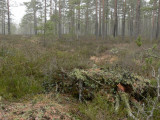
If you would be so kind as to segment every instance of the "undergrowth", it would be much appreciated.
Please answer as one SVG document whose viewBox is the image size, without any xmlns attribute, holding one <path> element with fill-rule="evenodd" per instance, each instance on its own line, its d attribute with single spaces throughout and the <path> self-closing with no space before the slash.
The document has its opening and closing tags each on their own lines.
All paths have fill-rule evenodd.
<svg viewBox="0 0 160 120">
<path fill-rule="evenodd" d="M 81 104 L 79 108 L 80 112 L 81 112 L 83 117 L 87 117 L 84 119 L 95 120 L 99 119 L 102 120 L 108 120 L 113 119 L 111 120 L 124 119 L 127 115 L 127 113 L 124 105 L 122 105 L 118 112 L 115 112 L 114 106 L 114 102 L 110 100 L 107 96 L 107 95 L 96 94 L 95 96 L 96 96 L 94 100 L 92 102 L 88 102 L 85 104 Z M 123 104 L 122 102 L 121 104 Z"/>
<path fill-rule="evenodd" d="M 53 90 L 54 83 L 59 82 L 64 78 L 61 71 L 63 70 L 67 71 L 71 71 L 75 68 L 86 69 L 92 67 L 93 63 L 90 59 L 90 55 L 91 56 L 95 55 L 101 51 L 99 49 L 95 51 L 93 50 L 96 48 L 96 44 L 90 44 L 90 42 L 84 42 L 74 41 L 70 42 L 64 41 L 56 41 L 51 43 L 46 45 L 48 46 L 45 48 L 39 44 L 31 42 L 35 40 L 39 39 L 34 37 L 29 40 L 24 39 L 12 41 L 12 40 L 5 41 L 1 44 L 0 49 L 0 94 L 4 99 L 11 100 L 18 100 L 27 96 L 33 95 L 46 92 Z M 104 49 L 108 47 L 103 47 Z"/>
<path fill-rule="evenodd" d="M 114 69 L 119 66 L 136 74 L 151 78 L 151 74 L 148 74 L 150 68 L 143 68 L 146 62 L 140 59 L 144 56 L 139 56 L 140 49 L 133 43 L 122 44 L 116 43 L 118 42 L 112 43 L 105 41 L 87 40 L 77 41 L 79 40 L 69 41 L 64 40 L 58 41 L 49 41 L 44 48 L 41 41 L 36 42 L 40 38 L 27 38 L 27 40 L 22 37 L 21 40 L 16 41 L 8 39 L 3 44 L 0 48 L 0 95 L 3 99 L 12 101 L 15 100 L 27 99 L 28 96 L 31 97 L 35 95 L 43 93 L 58 92 L 69 94 L 73 93 L 78 89 L 70 85 L 71 80 L 66 74 L 70 73 L 76 69 L 81 70 L 92 70 L 93 67 L 96 66 L 101 70 L 106 70 L 110 71 L 114 65 Z M 111 119 L 115 120 L 129 118 L 127 115 L 127 110 L 122 100 L 120 103 L 121 105 L 116 113 L 115 110 L 115 101 L 108 98 L 108 94 L 98 94 L 92 89 L 90 90 L 96 94 L 92 97 L 91 101 L 85 101 L 86 103 L 80 105 L 79 109 L 81 116 L 77 115 L 76 117 L 82 119 L 87 119 L 95 120 L 100 119 L 102 120 Z M 107 61 L 109 58 L 104 56 L 109 54 L 111 57 L 115 55 L 118 59 L 113 62 Z M 97 56 L 103 60 L 98 63 L 90 59 L 93 56 Z M 159 111 L 155 111 L 153 115 L 158 117 Z M 156 83 L 154 79 L 151 82 L 155 87 Z M 146 111 L 151 109 L 149 105 L 148 108 L 146 106 Z M 94 88 L 96 86 L 91 86 Z M 74 84 L 77 85 L 77 83 Z"/>
<path fill-rule="evenodd" d="M 40 64 L 39 61 L 30 61 L 25 58 L 22 54 L 18 52 L 14 52 L 14 55 L 7 54 L 4 56 L 3 57 L 1 61 L 0 74 L 0 96 L 8 100 L 17 99 L 19 99 L 29 94 L 32 95 L 36 94 L 40 92 L 42 87 L 41 87 L 40 83 L 42 74 L 38 65 Z"/>
</svg>

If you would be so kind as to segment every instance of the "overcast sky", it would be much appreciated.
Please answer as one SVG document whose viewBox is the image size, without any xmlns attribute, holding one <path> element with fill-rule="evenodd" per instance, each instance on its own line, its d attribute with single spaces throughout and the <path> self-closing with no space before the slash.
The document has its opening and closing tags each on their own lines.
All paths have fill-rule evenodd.
<svg viewBox="0 0 160 120">
<path fill-rule="evenodd" d="M 31 0 L 10 0 L 10 5 L 11 3 L 10 7 L 11 5 L 11 10 L 12 16 L 14 23 L 19 24 L 21 20 L 21 19 L 25 13 L 25 6 L 21 6 L 23 5 L 23 2 L 27 2 Z"/>
<path fill-rule="evenodd" d="M 25 6 L 21 5 L 24 3 L 22 2 L 27 2 L 31 0 L 10 0 L 10 4 L 12 4 L 9 6 L 12 6 L 11 9 L 12 16 L 14 23 L 19 24 L 21 20 L 21 19 L 25 13 Z M 145 0 L 148 1 L 150 0 Z"/>
</svg>

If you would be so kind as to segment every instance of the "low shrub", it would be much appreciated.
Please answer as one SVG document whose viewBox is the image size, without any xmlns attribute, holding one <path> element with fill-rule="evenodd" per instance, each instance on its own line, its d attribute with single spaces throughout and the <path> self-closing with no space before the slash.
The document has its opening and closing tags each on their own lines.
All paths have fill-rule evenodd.
<svg viewBox="0 0 160 120">
<path fill-rule="evenodd" d="M 81 104 L 79 108 L 79 109 L 82 114 L 81 119 L 96 120 L 98 119 L 103 120 L 111 120 L 109 119 L 115 120 L 120 119 L 124 119 L 127 114 L 124 109 L 126 108 L 122 107 L 121 107 L 119 111 L 116 114 L 114 111 L 114 102 L 111 102 L 107 96 L 108 95 L 103 96 L 99 94 L 94 95 L 96 96 L 94 100 L 91 102 L 87 102 L 87 104 Z"/>
<path fill-rule="evenodd" d="M 0 96 L 2 96 L 4 98 L 9 100 L 14 99 L 19 99 L 29 94 L 35 94 L 41 92 L 41 80 L 40 76 L 42 76 L 42 74 L 38 65 L 39 64 L 38 61 L 28 61 L 24 56 L 19 53 L 15 53 L 14 55 L 7 55 L 2 58 L 2 63 L 0 69 Z"/>
<path fill-rule="evenodd" d="M 34 95 L 35 93 L 39 93 L 41 91 L 41 87 L 38 81 L 33 78 L 27 77 L 28 76 L 13 75 L 15 76 L 10 76 L 0 77 L 0 97 L 1 95 L 4 99 L 11 100 L 17 100 L 27 95 Z"/>
</svg>

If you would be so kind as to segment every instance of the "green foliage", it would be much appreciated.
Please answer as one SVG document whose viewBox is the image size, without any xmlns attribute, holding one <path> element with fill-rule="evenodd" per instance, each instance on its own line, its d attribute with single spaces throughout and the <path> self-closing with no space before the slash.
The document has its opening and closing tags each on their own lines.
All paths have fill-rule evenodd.
<svg viewBox="0 0 160 120">
<path fill-rule="evenodd" d="M 47 35 L 44 37 L 47 37 L 52 36 L 53 38 L 54 30 L 54 23 L 51 21 L 47 21 L 47 23 L 45 24 L 41 24 L 41 26 L 39 26 L 38 25 L 37 30 L 45 31 L 45 35 Z M 39 35 L 43 35 L 44 33 L 43 31 L 42 33 L 38 33 Z M 49 35 L 50 36 L 48 36 L 48 35 Z"/>
<path fill-rule="evenodd" d="M 160 102 L 156 105 L 157 107 L 157 108 L 158 109 L 154 110 L 153 115 L 153 119 L 156 120 L 160 119 L 159 114 L 160 116 L 160 109 L 158 107 L 160 107 Z"/>
<path fill-rule="evenodd" d="M 98 120 L 96 119 L 105 120 L 111 120 L 109 119 L 116 120 L 122 118 L 126 115 L 126 112 L 124 111 L 124 107 L 120 109 L 122 110 L 120 111 L 116 114 L 115 115 L 114 108 L 114 102 L 111 102 L 107 96 L 108 95 L 101 96 L 103 95 L 98 94 L 94 95 L 96 96 L 94 100 L 91 102 L 87 102 L 87 104 L 81 104 L 79 108 L 81 113 L 82 113 L 81 119 Z"/>
<path fill-rule="evenodd" d="M 80 80 L 84 80 L 85 82 L 86 78 L 83 73 L 85 73 L 85 71 L 84 70 L 74 69 L 74 71 L 70 74 L 71 78 L 72 76 L 76 78 L 74 79 Z"/>
<path fill-rule="evenodd" d="M 32 95 L 36 93 L 39 93 L 41 91 L 41 87 L 38 81 L 33 78 L 27 77 L 25 76 L 16 75 L 9 77 L 11 76 L 0 77 L 0 83 L 1 81 L 0 90 L 0 96 L 1 96 L 6 99 L 9 100 L 15 99 L 19 99 L 27 95 Z"/>
<path fill-rule="evenodd" d="M 136 41 L 136 43 L 140 48 L 142 45 L 141 37 L 139 36 Z"/>
<path fill-rule="evenodd" d="M 147 64 L 152 64 L 153 60 L 153 58 L 151 57 L 147 58 L 145 60 Z"/>
<path fill-rule="evenodd" d="M 41 90 L 40 77 L 38 79 L 37 76 L 42 76 L 41 75 L 40 69 L 37 67 L 38 61 L 37 63 L 32 61 L 32 62 L 27 60 L 24 56 L 19 53 L 15 53 L 14 56 L 10 55 L 5 56 L 3 59 L 3 63 L 1 68 L 0 69 L 0 96 L 1 96 L 6 99 L 19 99 L 27 95 L 35 94 L 40 92 Z"/>
<path fill-rule="evenodd" d="M 84 55 L 81 55 L 86 53 L 81 53 L 75 52 L 73 53 L 65 51 L 56 51 L 55 55 L 57 62 L 57 66 L 60 68 L 62 68 L 66 70 L 71 70 L 75 68 L 85 68 L 89 67 L 88 61 L 89 60 L 85 58 Z M 83 52 L 82 50 L 81 52 Z"/>
<path fill-rule="evenodd" d="M 119 53 L 119 50 L 116 48 L 114 48 L 110 50 L 112 52 L 110 53 L 117 54 Z"/>
<path fill-rule="evenodd" d="M 46 33 L 48 35 L 49 35 L 54 33 L 53 29 L 54 31 L 54 23 L 52 21 L 48 21 L 45 25 Z"/>
<path fill-rule="evenodd" d="M 156 50 L 158 46 L 156 45 L 158 44 L 154 44 L 152 48 L 154 50 L 155 48 Z"/>
</svg>

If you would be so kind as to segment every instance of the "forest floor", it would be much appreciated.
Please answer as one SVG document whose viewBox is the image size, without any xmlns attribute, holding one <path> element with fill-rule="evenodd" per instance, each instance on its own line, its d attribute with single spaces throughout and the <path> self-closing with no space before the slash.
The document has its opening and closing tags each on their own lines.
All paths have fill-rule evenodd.
<svg viewBox="0 0 160 120">
<path fill-rule="evenodd" d="M 145 65 L 145 61 L 140 59 L 138 55 L 142 49 L 137 46 L 134 41 L 130 43 L 125 41 L 119 42 L 115 40 L 111 42 L 105 41 L 91 40 L 79 42 L 80 41 L 55 41 L 49 40 L 45 48 L 43 45 L 43 40 L 38 37 L 22 36 L 0 36 L 0 62 L 1 60 L 0 68 L 7 67 L 7 73 L 0 72 L 1 76 L 0 81 L 4 79 L 10 83 L 4 83 L 4 85 L 0 86 L 0 120 L 55 120 L 59 120 L 85 119 L 83 120 L 101 118 L 102 120 L 106 120 L 103 114 L 102 117 L 98 116 L 94 117 L 95 112 L 93 115 L 92 112 L 85 115 L 80 112 L 80 108 L 83 109 L 77 98 L 73 98 L 73 96 L 67 94 L 63 94 L 51 92 L 50 94 L 45 94 L 43 89 L 48 90 L 48 89 L 52 91 L 53 88 L 49 88 L 45 86 L 42 86 L 42 83 L 50 81 L 50 77 L 52 78 L 51 81 L 55 80 L 63 79 L 56 75 L 59 74 L 59 68 L 70 72 L 75 68 L 89 69 L 96 65 L 100 68 L 107 67 L 111 67 L 117 65 L 121 65 L 125 69 L 140 75 L 150 78 L 151 76 L 150 68 L 144 70 L 141 68 Z M 18 83 L 16 88 L 10 84 L 14 84 L 9 81 L 10 76 L 9 75 L 14 73 L 13 79 L 18 80 L 24 79 L 30 81 L 40 81 L 38 85 L 33 82 L 31 87 L 29 86 L 25 86 L 26 82 L 21 88 Z M 115 120 L 118 118 L 122 120 L 126 120 L 127 118 L 125 115 L 120 117 L 115 116 Z M 26 89 L 33 89 L 30 96 L 27 91 Z M 145 47 L 148 48 L 153 46 L 149 44 L 145 44 Z M 43 87 L 39 90 L 43 92 L 42 93 L 38 91 L 41 86 Z M 26 92 L 29 96 L 27 99 Z M 27 87 L 23 91 L 23 88 Z M 6 85 L 7 87 L 2 88 Z M 112 115 L 109 116 L 112 118 Z M 20 78 L 16 76 L 20 76 Z M 15 101 L 14 96 L 16 99 Z"/>
<path fill-rule="evenodd" d="M 70 120 L 74 117 L 71 116 L 71 111 L 74 110 L 75 106 L 76 106 L 75 102 L 71 101 L 67 96 L 56 97 L 59 95 L 57 94 L 56 96 L 52 94 L 44 95 L 38 95 L 31 100 L 20 102 L 5 102 L 1 103 L 0 118 L 0 120 Z M 56 98 L 58 99 L 55 99 Z"/>
</svg>

